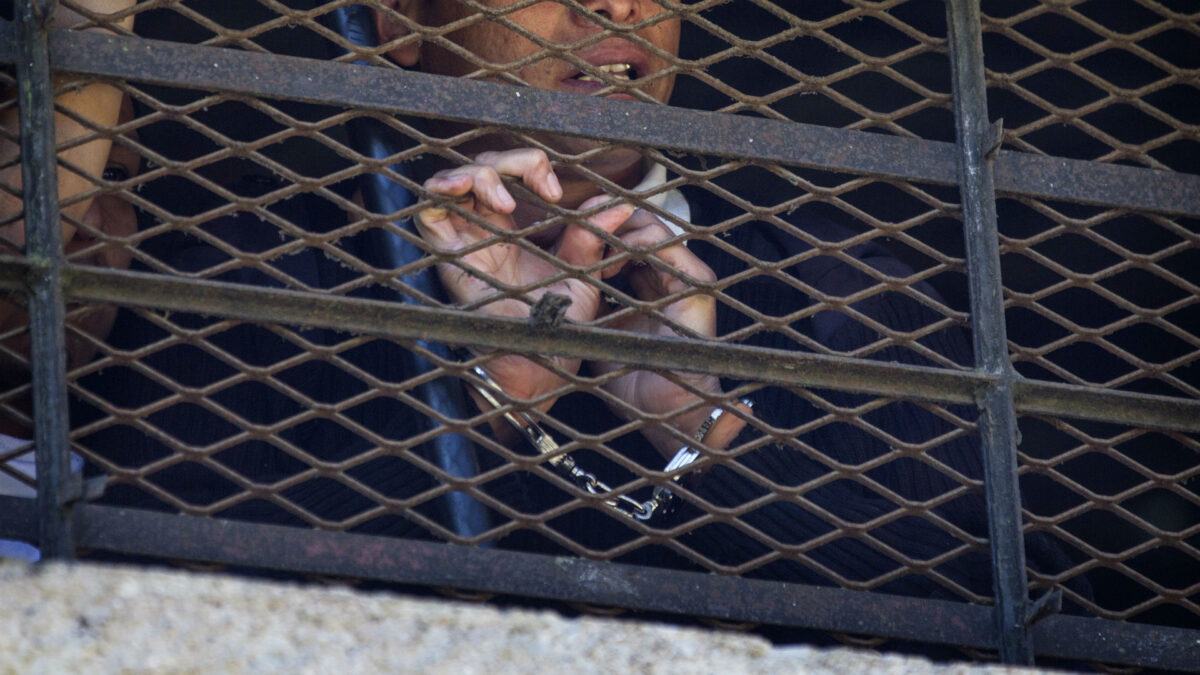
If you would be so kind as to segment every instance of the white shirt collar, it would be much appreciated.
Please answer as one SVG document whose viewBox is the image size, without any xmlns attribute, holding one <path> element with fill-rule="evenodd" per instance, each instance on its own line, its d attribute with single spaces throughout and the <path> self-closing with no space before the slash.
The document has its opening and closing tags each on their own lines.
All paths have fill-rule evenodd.
<svg viewBox="0 0 1200 675">
<path fill-rule="evenodd" d="M 657 193 L 645 199 L 645 201 L 669 213 L 684 222 L 691 222 L 689 205 L 679 190 L 675 189 Z M 633 192 L 645 192 L 657 189 L 667 182 L 667 173 L 665 167 L 658 163 L 651 163 L 640 183 L 633 188 Z M 681 234 L 683 230 L 680 226 L 668 220 L 663 220 L 664 224 L 670 229 L 673 235 Z"/>
</svg>

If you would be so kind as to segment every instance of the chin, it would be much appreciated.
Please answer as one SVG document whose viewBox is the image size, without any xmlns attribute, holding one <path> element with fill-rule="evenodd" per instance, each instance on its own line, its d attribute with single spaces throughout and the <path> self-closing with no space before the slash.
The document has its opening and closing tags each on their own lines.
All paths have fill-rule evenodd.
<svg viewBox="0 0 1200 675">
<path fill-rule="evenodd" d="M 631 172 L 640 176 L 640 168 L 645 161 L 642 152 L 630 148 L 614 146 L 587 140 L 587 147 L 582 147 L 578 144 L 571 144 L 571 148 L 559 150 L 565 154 L 580 155 L 591 151 L 579 165 L 589 171 L 621 184 L 629 182 L 627 178 Z M 564 166 L 558 169 L 560 178 L 572 171 L 572 167 Z M 624 187 L 630 187 L 638 181 L 635 181 Z M 584 175 L 580 177 L 591 180 L 589 176 Z M 601 149 L 600 153 L 595 151 Z"/>
<path fill-rule="evenodd" d="M 642 152 L 630 148 L 620 147 L 612 147 L 611 149 L 588 158 L 583 165 L 598 172 L 603 169 L 613 169 L 622 170 L 642 163 L 644 156 Z"/>
</svg>

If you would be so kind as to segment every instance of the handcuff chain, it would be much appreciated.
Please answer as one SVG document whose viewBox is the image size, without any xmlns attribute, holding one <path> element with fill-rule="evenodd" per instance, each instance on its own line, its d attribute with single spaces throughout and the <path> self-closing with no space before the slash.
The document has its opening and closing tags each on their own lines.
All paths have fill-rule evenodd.
<svg viewBox="0 0 1200 675">
<path fill-rule="evenodd" d="M 640 502 L 624 494 L 606 499 L 603 504 L 623 515 L 641 521 L 648 521 L 657 510 L 668 505 L 673 496 L 669 489 L 656 485 L 650 500 Z M 503 417 L 542 455 L 552 454 L 560 449 L 558 443 L 526 412 L 503 412 Z M 612 493 L 613 489 L 600 480 L 595 475 L 580 468 L 568 454 L 558 454 L 548 459 L 552 467 L 582 490 L 595 495 L 604 495 Z M 489 388 L 499 392 L 503 391 L 481 366 L 475 366 L 471 369 L 488 387 L 470 383 L 489 404 L 498 409 L 503 405 Z M 670 471 L 688 465 L 699 456 L 698 452 L 685 448 L 678 453 L 665 470 Z"/>
</svg>

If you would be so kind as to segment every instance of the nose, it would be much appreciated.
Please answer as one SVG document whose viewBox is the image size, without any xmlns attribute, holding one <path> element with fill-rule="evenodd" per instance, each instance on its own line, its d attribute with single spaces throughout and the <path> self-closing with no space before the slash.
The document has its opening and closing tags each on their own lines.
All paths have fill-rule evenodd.
<svg viewBox="0 0 1200 675">
<path fill-rule="evenodd" d="M 651 0 L 586 0 L 580 4 L 589 10 L 607 18 L 614 23 L 630 23 L 646 17 L 648 13 L 642 6 L 645 1 L 657 7 Z M 588 23 L 585 17 L 579 17 L 583 23 Z"/>
</svg>

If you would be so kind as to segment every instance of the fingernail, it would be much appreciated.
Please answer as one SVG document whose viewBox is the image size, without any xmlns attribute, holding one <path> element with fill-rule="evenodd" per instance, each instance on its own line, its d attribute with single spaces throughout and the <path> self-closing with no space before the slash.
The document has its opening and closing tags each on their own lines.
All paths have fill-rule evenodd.
<svg viewBox="0 0 1200 675">
<path fill-rule="evenodd" d="M 459 173 L 455 173 L 439 177 L 435 177 L 434 180 L 445 183 L 453 183 L 458 181 L 466 176 L 466 174 Z"/>
<path fill-rule="evenodd" d="M 617 211 L 624 211 L 626 214 L 626 219 L 630 218 L 637 208 L 632 204 L 625 202 L 627 203 L 622 203 L 612 209 L 612 210 Z"/>
<path fill-rule="evenodd" d="M 562 188 L 560 183 L 555 174 L 553 172 L 549 173 L 547 181 L 548 185 L 548 195 L 550 199 L 555 201 L 562 197 Z"/>
<path fill-rule="evenodd" d="M 493 202 L 498 208 L 507 209 L 515 208 L 515 203 L 513 199 L 506 189 L 501 184 L 492 189 Z"/>
<path fill-rule="evenodd" d="M 611 199 L 611 196 L 604 194 L 600 194 L 590 198 L 581 203 L 577 210 L 583 211 L 590 209 Z"/>
<path fill-rule="evenodd" d="M 434 222 L 446 219 L 448 215 L 447 209 L 433 207 L 424 209 L 418 213 L 420 221 L 424 223 Z"/>
</svg>

